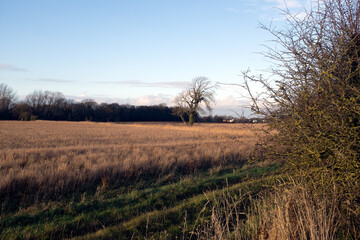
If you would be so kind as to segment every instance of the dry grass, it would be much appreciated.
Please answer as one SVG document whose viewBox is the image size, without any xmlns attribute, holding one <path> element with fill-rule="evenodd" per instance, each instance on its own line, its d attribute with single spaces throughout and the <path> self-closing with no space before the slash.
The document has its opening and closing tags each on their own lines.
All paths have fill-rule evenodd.
<svg viewBox="0 0 360 240">
<path fill-rule="evenodd" d="M 230 194 L 230 192 L 225 190 L 221 196 L 209 198 L 213 203 L 209 206 L 211 213 L 211 218 L 202 222 L 197 228 L 196 235 L 196 239 L 207 239 L 220 240 L 231 239 L 238 240 L 243 239 L 266 240 L 288 239 L 311 240 L 350 239 L 350 235 L 338 236 L 339 226 L 342 220 L 339 206 L 341 201 L 340 196 L 336 187 L 331 190 L 331 196 L 322 195 L 311 191 L 304 182 L 296 181 L 290 178 L 290 183 L 284 184 L 276 187 L 274 192 L 268 193 L 263 193 L 262 197 L 254 198 L 247 192 L 242 191 L 235 195 Z"/>
<path fill-rule="evenodd" d="M 50 122 L 46 121 L 20 122 L 2 121 L 0 125 L 0 194 L 0 200 L 3 205 L 15 201 L 22 204 L 36 200 L 52 199 L 71 193 L 84 191 L 95 186 L 107 187 L 112 184 L 137 178 L 141 176 L 158 177 L 176 173 L 191 173 L 203 168 L 207 168 L 244 161 L 250 155 L 257 138 L 254 130 L 259 129 L 263 125 L 223 124 L 200 124 L 191 128 L 178 124 L 127 124 L 76 122 Z"/>
<path fill-rule="evenodd" d="M 290 185 L 286 187 L 281 187 L 276 189 L 274 194 L 269 197 L 264 199 L 256 204 L 256 211 L 259 215 L 257 221 L 260 221 L 258 226 L 257 239 L 282 239 L 319 240 L 338 239 L 336 235 L 341 221 L 341 216 L 339 208 L 341 202 L 340 195 L 336 187 L 331 190 L 331 197 L 323 192 L 315 192 L 310 190 L 306 183 L 292 180 Z"/>
</svg>

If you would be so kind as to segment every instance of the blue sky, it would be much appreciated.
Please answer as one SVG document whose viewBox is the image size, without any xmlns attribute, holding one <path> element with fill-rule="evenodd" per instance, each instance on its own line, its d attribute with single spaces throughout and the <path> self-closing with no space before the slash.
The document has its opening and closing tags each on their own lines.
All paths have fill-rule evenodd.
<svg viewBox="0 0 360 240">
<path fill-rule="evenodd" d="M 264 51 L 262 45 L 272 38 L 268 33 L 258 28 L 259 22 L 267 24 L 271 21 L 281 26 L 282 20 L 279 9 L 283 9 L 285 5 L 283 0 L 119 0 L 0 0 L 0 83 L 4 83 L 13 88 L 21 99 L 35 90 L 61 91 L 67 98 L 78 99 L 91 98 L 101 102 L 111 102 L 128 103 L 137 105 L 166 103 L 170 106 L 172 100 L 194 77 L 205 76 L 214 82 L 233 83 L 241 83 L 240 72 L 249 68 L 255 71 L 266 69 L 269 65 L 258 52 Z M 245 100 L 241 98 L 240 89 L 223 85 L 217 92 L 217 103 L 214 114 L 232 114 L 232 110 L 238 111 Z M 291 10 L 296 11 L 309 4 L 307 0 L 289 0 L 285 2 Z"/>
</svg>

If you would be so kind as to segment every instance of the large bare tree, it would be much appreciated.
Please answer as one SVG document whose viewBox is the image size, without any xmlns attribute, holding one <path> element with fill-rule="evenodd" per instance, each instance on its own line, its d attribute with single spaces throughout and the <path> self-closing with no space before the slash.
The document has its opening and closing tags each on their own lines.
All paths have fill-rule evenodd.
<svg viewBox="0 0 360 240">
<path fill-rule="evenodd" d="M 12 88 L 9 87 L 5 84 L 1 83 L 0 86 L 0 115 L 2 119 L 6 119 L 10 117 L 10 109 L 15 102 L 16 98 L 15 92 L 14 92 Z"/>
<path fill-rule="evenodd" d="M 205 77 L 195 77 L 192 81 L 188 88 L 186 89 L 177 96 L 175 100 L 176 106 L 174 112 L 174 114 L 178 115 L 182 119 L 185 124 L 192 126 L 195 121 L 195 116 L 201 113 L 205 113 L 204 106 L 207 111 L 212 111 L 212 106 L 215 102 L 214 96 L 217 85 L 212 83 L 210 80 Z M 185 113 L 189 118 L 190 121 L 186 122 L 184 117 Z"/>
</svg>

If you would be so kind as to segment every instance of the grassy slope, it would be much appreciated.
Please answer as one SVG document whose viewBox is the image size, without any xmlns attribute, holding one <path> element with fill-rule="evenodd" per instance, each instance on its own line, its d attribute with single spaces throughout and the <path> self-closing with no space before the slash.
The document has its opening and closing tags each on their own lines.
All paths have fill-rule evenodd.
<svg viewBox="0 0 360 240">
<path fill-rule="evenodd" d="M 97 192 L 87 192 L 81 196 L 75 195 L 67 199 L 39 204 L 11 213 L 1 216 L 0 226 L 2 230 L 0 235 L 0 239 L 53 239 L 72 238 L 99 239 L 118 238 L 123 239 L 132 238 L 143 238 L 151 235 L 158 236 L 166 231 L 170 239 L 181 234 L 181 226 L 185 224 L 184 218 L 186 213 L 188 231 L 195 222 L 207 200 L 205 192 L 219 193 L 224 186 L 234 192 L 240 188 L 246 188 L 255 193 L 268 181 L 273 177 L 264 177 L 276 171 L 277 165 L 263 167 L 225 168 L 216 172 L 212 170 L 182 177 L 172 176 L 170 182 L 168 176 L 161 179 L 152 180 L 138 180 L 133 186 L 126 188 L 119 186 L 110 187 L 106 186 L 99 186 Z"/>
</svg>

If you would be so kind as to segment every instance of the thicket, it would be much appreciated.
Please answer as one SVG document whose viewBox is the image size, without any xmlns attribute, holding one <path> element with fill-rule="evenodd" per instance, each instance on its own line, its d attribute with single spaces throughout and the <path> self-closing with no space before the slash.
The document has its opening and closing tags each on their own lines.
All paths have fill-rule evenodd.
<svg viewBox="0 0 360 240">
<path fill-rule="evenodd" d="M 356 0 L 325 0 L 315 2 L 312 9 L 301 14 L 295 15 L 285 10 L 286 27 L 281 29 L 271 26 L 261 26 L 275 37 L 273 44 L 264 55 L 274 64 L 269 77 L 251 75 L 249 72 L 244 72 L 244 87 L 248 90 L 253 102 L 252 109 L 258 114 L 269 120 L 269 133 L 267 139 L 258 147 L 264 157 L 278 161 L 284 161 L 291 173 L 296 177 L 300 178 L 309 195 L 315 199 L 333 199 L 333 193 L 336 188 L 340 223 L 339 232 L 346 232 L 346 236 L 359 239 L 360 221 L 360 85 L 360 2 Z M 263 92 L 254 93 L 252 84 L 258 84 L 262 85 Z"/>
</svg>

